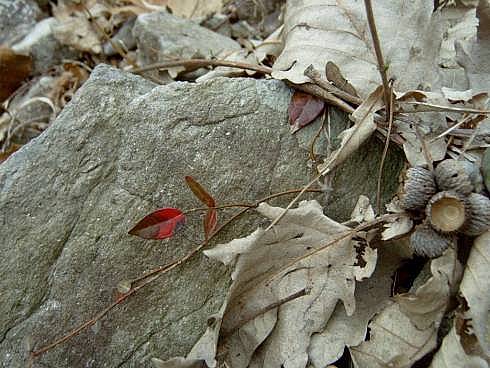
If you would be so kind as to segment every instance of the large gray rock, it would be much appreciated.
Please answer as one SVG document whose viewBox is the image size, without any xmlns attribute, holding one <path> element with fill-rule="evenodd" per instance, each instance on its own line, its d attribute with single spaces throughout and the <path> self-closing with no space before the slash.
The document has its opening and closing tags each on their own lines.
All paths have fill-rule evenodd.
<svg viewBox="0 0 490 368">
<path fill-rule="evenodd" d="M 308 151 L 301 147 L 309 133 L 308 129 L 292 137 L 287 124 L 287 108 L 291 92 L 282 82 L 250 79 L 217 79 L 202 84 L 176 83 L 165 86 L 157 86 L 139 77 L 100 65 L 48 130 L 8 159 L 0 168 L 0 215 L 1 233 L 0 288 L 2 295 L 0 306 L 0 361 L 2 367 L 25 367 L 26 346 L 37 349 L 91 318 L 113 300 L 114 287 L 121 280 L 135 278 L 146 270 L 180 258 L 201 239 L 198 216 L 190 216 L 188 227 L 169 241 L 142 240 L 128 235 L 127 231 L 138 219 L 158 207 L 169 206 L 188 208 L 200 206 L 183 182 L 184 175 L 192 175 L 209 189 L 221 203 L 250 201 L 272 193 L 303 186 L 313 174 L 306 166 Z M 33 367 L 150 367 L 149 359 L 154 355 L 162 359 L 186 354 L 205 329 L 207 317 L 219 309 L 229 281 L 227 269 L 200 256 L 196 256 L 133 296 L 123 305 L 117 307 L 97 324 L 51 350 L 33 362 Z M 344 177 L 338 184 L 347 188 L 340 216 L 353 210 L 349 206 L 373 179 L 372 173 L 360 165 L 349 170 L 356 179 Z M 243 235 L 257 225 L 252 215 L 230 227 L 219 238 L 219 242 Z M 378 142 L 371 142 L 363 154 L 369 154 Z M 386 173 L 393 183 L 397 181 L 397 172 Z M 289 199 L 283 198 L 279 203 L 285 205 Z"/>
<path fill-rule="evenodd" d="M 165 12 L 154 12 L 145 14 L 139 15 L 133 28 L 133 35 L 135 36 L 138 49 L 138 58 L 141 65 L 178 59 L 203 58 L 209 59 L 217 56 L 222 52 L 228 52 L 240 49 L 240 45 L 232 39 L 202 27 L 191 21 L 177 17 Z"/>
<path fill-rule="evenodd" d="M 60 63 L 64 59 L 76 58 L 78 54 L 75 50 L 63 44 L 54 37 L 54 29 L 60 24 L 55 18 L 49 17 L 37 23 L 31 31 L 19 42 L 11 47 L 16 53 L 31 55 L 33 62 L 33 74 L 40 74 L 45 72 L 54 66 Z"/>
<path fill-rule="evenodd" d="M 5 45 L 9 46 L 18 41 L 28 33 L 34 26 L 42 14 L 38 5 L 33 0 L 0 0 L 0 45 Z"/>
</svg>

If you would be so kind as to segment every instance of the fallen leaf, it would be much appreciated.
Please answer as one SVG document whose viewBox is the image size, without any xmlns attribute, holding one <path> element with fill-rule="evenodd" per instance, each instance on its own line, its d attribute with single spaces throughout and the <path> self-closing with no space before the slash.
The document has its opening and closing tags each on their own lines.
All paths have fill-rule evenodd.
<svg viewBox="0 0 490 368">
<path fill-rule="evenodd" d="M 287 212 L 281 223 L 268 232 L 261 229 L 244 238 L 236 239 L 204 252 L 207 256 L 233 267 L 232 278 L 233 282 L 221 311 L 208 322 L 208 329 L 186 358 L 190 364 L 201 358 L 210 367 L 216 366 L 216 352 L 220 351 L 219 357 L 229 366 L 240 368 L 249 366 L 278 367 L 282 365 L 290 367 L 305 367 L 308 361 L 308 348 L 312 335 L 324 327 L 334 311 L 338 301 L 342 301 L 347 315 L 352 316 L 356 309 L 354 294 L 356 281 L 369 277 L 373 273 L 376 263 L 377 251 L 368 247 L 361 251 L 358 242 L 352 240 L 349 229 L 323 215 L 322 207 L 315 201 L 303 201 L 298 208 Z M 262 203 L 257 211 L 269 219 L 274 219 L 285 210 Z M 363 260 L 364 267 L 358 265 L 359 257 Z M 294 295 L 301 296 L 290 299 Z"/>
<path fill-rule="evenodd" d="M 346 347 L 356 346 L 363 342 L 368 331 L 368 324 L 371 318 L 385 308 L 390 302 L 392 278 L 396 270 L 407 256 L 403 242 L 385 242 L 378 249 L 378 257 L 375 271 L 370 278 L 357 283 L 355 292 L 356 310 L 352 316 L 347 315 L 343 305 L 337 304 L 336 309 L 323 330 L 313 335 L 309 348 L 309 354 L 313 368 L 319 368 L 335 362 L 341 357 Z"/>
<path fill-rule="evenodd" d="M 223 0 L 167 0 L 166 2 L 168 7 L 171 9 L 173 14 L 179 17 L 186 18 L 190 18 L 203 17 L 211 15 L 214 13 L 220 13 L 223 7 Z"/>
<path fill-rule="evenodd" d="M 480 0 L 477 7 L 476 12 L 478 23 L 477 33 L 476 37 L 466 41 L 458 41 L 455 45 L 457 58 L 457 62 L 464 67 L 469 83 L 469 87 L 476 92 L 487 92 L 490 84 L 490 66 L 488 62 L 490 55 L 490 0 Z"/>
<path fill-rule="evenodd" d="M 460 338 L 456 331 L 455 327 L 453 326 L 448 334 L 443 339 L 441 347 L 434 356 L 429 368 L 451 368 L 455 367 L 476 368 L 488 368 L 488 363 L 480 357 L 467 354 L 464 350 L 461 343 Z"/>
<path fill-rule="evenodd" d="M 335 151 L 334 151 L 324 164 L 319 165 L 318 169 L 324 175 L 331 171 L 360 147 L 375 131 L 377 126 L 374 120 L 374 114 L 383 106 L 383 90 L 381 86 L 369 95 L 369 97 L 352 113 L 351 118 L 355 123 L 352 127 L 339 134 L 341 141 L 340 147 Z"/>
<path fill-rule="evenodd" d="M 102 52 L 101 39 L 104 35 L 98 33 L 97 29 L 104 30 L 110 29 L 110 25 L 106 17 L 109 13 L 109 9 L 99 2 L 92 0 L 85 1 L 81 4 L 75 3 L 65 0 L 56 2 L 58 3 L 52 7 L 54 17 L 59 21 L 53 28 L 53 34 L 56 39 L 63 44 L 70 46 L 80 51 L 98 54 Z M 85 10 L 88 9 L 92 18 L 89 21 L 89 15 Z"/>
<path fill-rule="evenodd" d="M 463 278 L 460 287 L 461 295 L 465 298 L 468 308 L 464 317 L 469 320 L 474 334 L 477 338 L 482 349 L 487 356 L 490 356 L 490 273 L 490 230 L 475 239 L 470 255 L 465 268 Z"/>
<path fill-rule="evenodd" d="M 291 100 L 288 109 L 289 122 L 291 126 L 291 133 L 294 133 L 312 122 L 321 114 L 324 109 L 325 104 L 323 100 L 309 94 L 297 91 L 295 91 L 291 98 Z"/>
<path fill-rule="evenodd" d="M 310 81 L 304 75 L 304 70 L 311 64 L 318 70 L 323 71 L 327 62 L 331 61 L 337 65 L 362 98 L 366 98 L 381 82 L 363 1 L 314 0 L 294 1 L 289 0 L 287 4 L 285 17 L 284 34 L 285 45 L 281 54 L 273 66 L 273 77 L 277 79 L 287 79 L 295 83 L 304 83 Z M 439 12 L 433 12 L 433 3 L 425 0 L 378 0 L 373 3 L 373 10 L 382 49 L 389 76 L 397 76 L 393 86 L 398 90 L 414 89 L 422 82 L 434 86 L 438 80 L 438 72 L 437 57 L 442 36 Z"/>
<path fill-rule="evenodd" d="M 186 176 L 185 179 L 188 186 L 197 198 L 204 204 L 209 207 L 215 207 L 215 201 L 213 197 L 192 177 L 190 176 Z"/>
<path fill-rule="evenodd" d="M 369 323 L 370 333 L 369 340 L 365 341 L 359 345 L 350 349 L 355 367 L 383 368 L 388 366 L 399 367 L 409 367 L 435 347 L 437 343 L 437 331 L 451 294 L 451 288 L 456 284 L 460 274 L 456 251 L 450 248 L 441 257 L 431 261 L 431 276 L 424 282 L 424 272 L 420 275 L 414 283 L 415 285 L 409 293 L 399 295 Z"/>
<path fill-rule="evenodd" d="M 329 81 L 338 88 L 354 96 L 358 97 L 357 93 L 355 89 L 344 77 L 341 72 L 339 67 L 335 63 L 328 61 L 325 68 L 326 70 L 326 77 L 328 81 Z"/>
<path fill-rule="evenodd" d="M 32 60 L 30 56 L 28 56 L 17 54 L 9 48 L 5 47 L 0 47 L 0 69 L 1 73 L 0 82 L 0 102 L 1 102 L 8 98 L 21 84 L 29 75 L 32 69 Z"/>
<path fill-rule="evenodd" d="M 147 239 L 164 239 L 172 236 L 185 224 L 185 215 L 179 209 L 173 208 L 162 208 L 151 213 L 138 222 L 128 233 L 134 235 Z"/>
</svg>

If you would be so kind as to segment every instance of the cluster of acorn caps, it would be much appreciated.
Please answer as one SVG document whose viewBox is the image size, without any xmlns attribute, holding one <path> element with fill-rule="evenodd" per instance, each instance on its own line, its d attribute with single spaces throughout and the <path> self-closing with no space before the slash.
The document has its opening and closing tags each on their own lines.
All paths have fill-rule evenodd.
<svg viewBox="0 0 490 368">
<path fill-rule="evenodd" d="M 481 176 L 478 167 L 467 161 L 447 159 L 438 164 L 434 171 L 419 166 L 408 169 L 403 192 L 400 199 L 400 204 L 403 209 L 412 214 L 413 219 L 421 219 L 421 223 L 417 225 L 410 239 L 411 246 L 415 254 L 430 257 L 438 257 L 455 241 L 458 234 L 464 234 L 470 236 L 477 236 L 490 229 L 490 200 L 487 196 L 474 192 L 481 190 Z"/>
</svg>

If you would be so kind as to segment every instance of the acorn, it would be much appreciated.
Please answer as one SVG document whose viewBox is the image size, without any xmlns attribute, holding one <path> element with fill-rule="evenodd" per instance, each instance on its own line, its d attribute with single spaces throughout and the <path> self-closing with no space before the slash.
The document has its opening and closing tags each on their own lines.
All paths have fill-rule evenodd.
<svg viewBox="0 0 490 368">
<path fill-rule="evenodd" d="M 420 210 L 424 208 L 427 202 L 436 192 L 436 186 L 433 173 L 429 170 L 420 166 L 409 168 L 407 171 L 403 194 L 401 195 L 400 202 L 401 208 L 407 210 Z"/>
<path fill-rule="evenodd" d="M 428 223 L 423 223 L 416 226 L 415 231 L 411 234 L 410 241 L 410 245 L 414 253 L 418 255 L 433 258 L 440 256 L 453 242 L 453 236 L 436 232 Z"/>
<path fill-rule="evenodd" d="M 461 232 L 467 235 L 474 236 L 480 235 L 486 231 L 490 229 L 490 199 L 483 195 L 475 193 L 471 193 L 466 200 L 467 206 L 469 210 L 470 215 L 468 219 L 461 230 Z"/>
<path fill-rule="evenodd" d="M 454 191 L 463 194 L 468 194 L 472 192 L 474 188 L 474 184 L 471 179 L 476 180 L 474 173 L 473 165 L 469 162 L 467 163 L 454 159 L 447 159 L 438 164 L 435 170 L 435 180 L 440 190 L 445 191 Z"/>
<path fill-rule="evenodd" d="M 463 226 L 470 216 L 469 215 L 465 201 L 458 193 L 451 191 L 444 191 L 436 194 L 430 198 L 426 208 L 426 213 L 427 219 L 432 227 L 440 232 L 449 233 L 459 230 Z"/>
</svg>

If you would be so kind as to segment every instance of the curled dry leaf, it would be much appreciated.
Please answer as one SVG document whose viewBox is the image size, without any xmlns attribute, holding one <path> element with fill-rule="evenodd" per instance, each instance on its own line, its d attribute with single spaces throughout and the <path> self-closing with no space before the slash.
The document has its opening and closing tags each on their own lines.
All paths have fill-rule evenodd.
<svg viewBox="0 0 490 368">
<path fill-rule="evenodd" d="M 488 368 L 488 363 L 480 357 L 467 354 L 463 348 L 461 342 L 461 338 L 458 334 L 455 327 L 453 326 L 448 334 L 444 338 L 441 346 L 438 351 L 434 356 L 429 368 L 451 368 L 455 367 L 476 368 Z"/>
<path fill-rule="evenodd" d="M 375 91 L 371 93 L 367 99 L 352 113 L 351 118 L 354 122 L 354 124 L 351 128 L 347 129 L 340 134 L 341 142 L 340 147 L 332 153 L 328 160 L 317 169 L 324 175 L 331 171 L 353 153 L 375 132 L 377 126 L 374 120 L 374 115 L 382 106 L 383 91 L 382 87 L 378 87 Z"/>
<path fill-rule="evenodd" d="M 291 98 L 291 100 L 288 108 L 289 122 L 291 126 L 291 133 L 294 133 L 315 120 L 321 113 L 324 109 L 325 104 L 323 100 L 309 94 L 298 91 L 295 91 Z"/>
<path fill-rule="evenodd" d="M 307 83 L 309 79 L 302 74 L 311 63 L 318 70 L 325 70 L 325 66 L 328 61 L 334 62 L 363 99 L 381 83 L 372 41 L 369 30 L 363 1 L 306 0 L 302 1 L 288 1 L 285 16 L 284 34 L 285 46 L 280 56 L 274 65 L 273 77 L 279 79 L 287 79 L 295 83 Z M 395 89 L 404 90 L 416 88 L 422 81 L 431 84 L 437 81 L 437 60 L 442 34 L 438 29 L 440 25 L 438 13 L 434 13 L 432 2 L 424 0 L 409 1 L 403 0 L 379 0 L 372 3 L 377 28 L 385 60 L 388 65 L 388 75 L 396 76 Z"/>
<path fill-rule="evenodd" d="M 470 255 L 465 268 L 463 278 L 460 287 L 460 293 L 465 298 L 468 308 L 464 316 L 464 318 L 469 320 L 474 334 L 477 338 L 483 352 L 490 357 L 490 264 L 490 230 L 475 239 Z"/>
<path fill-rule="evenodd" d="M 184 214 L 179 209 L 173 208 L 162 208 L 151 213 L 138 222 L 128 233 L 132 235 L 135 235 L 145 239 L 164 239 L 173 236 L 184 224 L 186 219 Z"/>
<path fill-rule="evenodd" d="M 322 207 L 315 201 L 304 201 L 295 209 L 288 211 L 279 225 L 266 232 L 260 228 L 245 238 L 236 239 L 206 251 L 206 255 L 233 267 L 232 286 L 220 312 L 209 321 L 207 330 L 186 358 L 192 364 L 197 358 L 205 361 L 209 367 L 216 365 L 216 351 L 220 351 L 220 359 L 233 368 L 253 366 L 272 367 L 284 365 L 290 367 L 305 367 L 308 361 L 308 349 L 312 335 L 324 327 L 334 311 L 338 301 L 342 301 L 347 315 L 351 316 L 357 310 L 354 295 L 356 281 L 369 277 L 374 271 L 378 252 L 368 247 L 362 249 L 351 239 L 352 233 L 348 228 L 323 215 Z M 273 219 L 283 212 L 282 208 L 272 207 L 264 203 L 259 206 L 258 211 L 267 218 Z M 363 268 L 357 264 L 362 258 Z M 218 336 L 220 343 L 217 347 Z"/>
<path fill-rule="evenodd" d="M 423 284 L 418 287 L 414 287 L 410 293 L 400 295 L 369 323 L 370 333 L 370 339 L 351 349 L 351 354 L 356 367 L 380 368 L 389 366 L 402 367 L 408 367 L 433 349 L 437 342 L 437 330 L 449 299 L 451 287 L 457 283 L 460 267 L 456 258 L 456 252 L 452 249 L 448 249 L 440 258 L 432 261 L 431 266 L 432 276 L 426 281 L 416 280 L 415 284 Z M 425 276 L 421 274 L 420 278 Z"/>
</svg>

